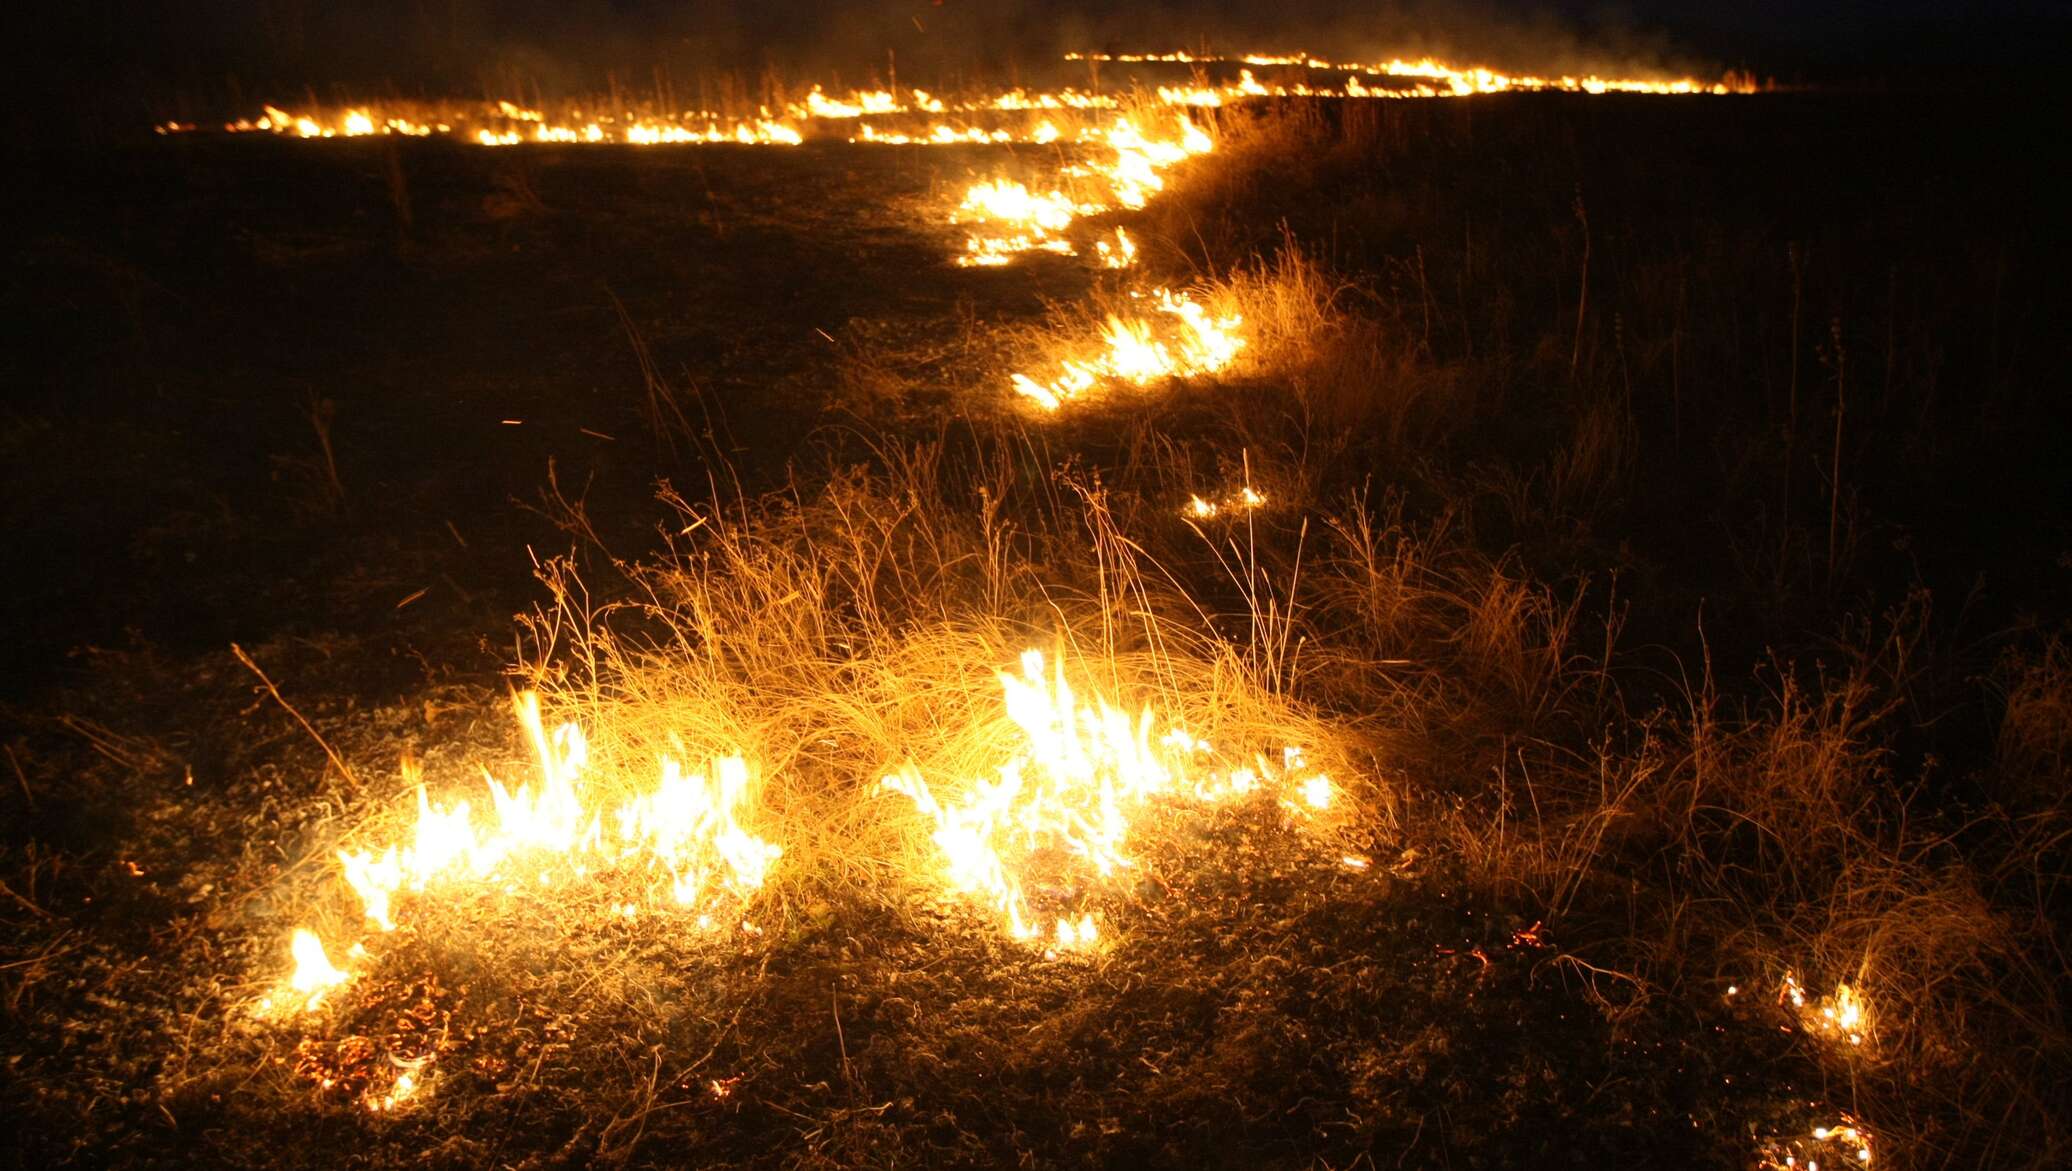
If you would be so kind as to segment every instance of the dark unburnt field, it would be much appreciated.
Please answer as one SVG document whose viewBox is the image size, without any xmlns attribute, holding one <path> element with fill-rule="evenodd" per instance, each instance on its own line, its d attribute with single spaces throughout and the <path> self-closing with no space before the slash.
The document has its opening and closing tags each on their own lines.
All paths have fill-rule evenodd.
<svg viewBox="0 0 2072 1171">
<path fill-rule="evenodd" d="M 1046 163 L 1032 148 L 516 148 L 187 139 L 39 157 L 10 241 L 4 503 L 11 548 L 4 855 L 5 1099 L 22 1165 L 571 1165 L 1754 1166 L 1850 1116 L 1887 1167 L 2053 1166 L 2067 1153 L 2064 891 L 2072 701 L 2062 355 L 2064 228 L 2047 183 L 2057 149 L 1984 100 L 1807 94 L 1696 100 L 1531 98 L 1231 109 L 1218 148 L 1128 223 L 1163 280 L 1245 287 L 1263 340 L 1234 373 L 1037 417 L 1011 403 L 1004 382 L 1096 280 L 1071 260 L 960 271 L 940 203 L 971 176 Z M 1325 834 L 1290 833 L 1270 804 L 1168 818 L 1110 910 L 1111 945 L 1079 959 L 1021 946 L 932 885 L 869 787 L 902 754 L 955 735 L 920 696 L 971 686 L 1062 629 L 1090 652 L 1230 685 L 1228 720 L 1316 730 L 1352 806 Z M 767 762 L 786 872 L 717 935 L 665 917 L 623 923 L 533 895 L 424 912 L 320 1012 L 282 1023 L 251 1012 L 283 975 L 291 926 L 353 927 L 332 864 L 336 845 L 409 797 L 395 762 L 413 752 L 441 791 L 522 759 L 504 702 L 511 676 L 592 720 L 699 699 Z M 1776 1002 L 1787 969 L 1818 996 L 1848 980 L 1873 1006 L 1868 1043 L 1839 1043 Z M 1248 471 L 1273 504 L 1245 523 L 1183 524 L 1177 504 Z M 512 623 L 631 600 L 612 643 Z M 427 1057 L 427 1092 L 391 1114 L 365 1100 Z M 591 592 L 550 594 L 534 568 L 565 554 Z M 229 652 L 245 648 L 354 777 Z"/>
<path fill-rule="evenodd" d="M 641 423 L 648 395 L 629 327 L 700 429 L 713 428 L 747 473 L 772 481 L 809 431 L 845 420 L 836 386 L 846 347 L 889 335 L 924 369 L 943 366 L 987 319 L 1022 314 L 1083 284 L 1075 269 L 1039 264 L 1013 274 L 955 272 L 942 262 L 955 237 L 911 205 L 975 170 L 994 170 L 1003 152 L 960 149 L 550 149 L 503 154 L 447 143 L 286 143 L 199 138 L 48 157 L 16 220 L 7 306 L 25 344 L 8 354 L 7 527 L 45 566 L 8 597 L 10 688 L 36 690 L 68 649 L 120 643 L 130 626 L 187 651 L 302 625 L 363 630 L 394 621 L 393 603 L 425 586 L 434 609 L 496 585 L 496 612 L 525 601 L 526 539 L 553 539 L 512 502 L 535 503 L 550 461 L 571 493 L 593 484 L 599 521 L 622 535 L 650 530 L 653 479 L 684 469 Z M 932 405 L 946 416 L 956 410 L 945 388 Z"/>
</svg>

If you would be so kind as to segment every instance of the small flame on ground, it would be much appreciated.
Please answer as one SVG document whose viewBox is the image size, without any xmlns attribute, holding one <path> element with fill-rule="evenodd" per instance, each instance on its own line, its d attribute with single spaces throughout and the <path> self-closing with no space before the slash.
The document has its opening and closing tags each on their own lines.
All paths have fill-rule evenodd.
<svg viewBox="0 0 2072 1171">
<path fill-rule="evenodd" d="M 1843 1041 L 1853 1047 L 1863 1045 L 1871 1033 L 1871 1017 L 1868 1003 L 1859 990 L 1846 982 L 1839 982 L 1833 994 L 1817 998 L 1805 989 L 1795 972 L 1786 971 L 1780 987 L 1779 1002 L 1788 1004 L 1806 1032 L 1832 1040 Z"/>
<path fill-rule="evenodd" d="M 465 798 L 450 806 L 431 802 L 412 762 L 405 761 L 405 777 L 416 781 L 416 820 L 407 842 L 338 852 L 344 878 L 360 897 L 366 917 L 383 932 L 397 928 L 395 900 L 403 893 L 423 896 L 439 883 L 463 883 L 476 889 L 515 892 L 521 882 L 547 891 L 630 873 L 652 893 L 667 889 L 666 902 L 681 907 L 699 906 L 716 887 L 744 896 L 762 886 L 782 849 L 745 829 L 736 818 L 752 787 L 749 766 L 740 756 L 719 757 L 704 773 L 687 772 L 673 757 L 661 757 L 655 786 L 628 797 L 606 812 L 584 784 L 589 746 L 578 725 L 566 722 L 549 735 L 542 721 L 537 693 L 516 695 L 514 708 L 539 765 L 539 787 L 524 783 L 513 790 L 484 771 L 493 818 L 480 821 Z M 299 928 L 291 941 L 296 968 L 288 983 L 314 1009 L 325 991 L 348 980 L 350 974 L 332 966 L 315 934 Z M 639 903 L 618 900 L 611 909 L 626 920 L 637 916 Z"/>
<path fill-rule="evenodd" d="M 884 790 L 907 796 L 935 825 L 932 837 L 951 887 L 988 905 L 1012 937 L 1068 951 L 1093 947 L 1102 937 L 1092 910 L 1067 911 L 1046 926 L 1025 893 L 1041 866 L 1046 885 L 1080 902 L 1083 888 L 1111 879 L 1135 864 L 1129 845 L 1133 823 L 1155 799 L 1181 799 L 1209 804 L 1238 799 L 1273 787 L 1284 793 L 1281 804 L 1297 813 L 1330 807 L 1335 792 L 1328 776 L 1308 768 L 1300 749 L 1285 749 L 1278 767 L 1261 757 L 1250 766 L 1227 767 L 1208 744 L 1175 725 L 1159 735 L 1157 719 L 1148 704 L 1133 716 L 1098 696 L 1083 698 L 1067 679 L 1062 660 L 1048 665 L 1041 651 L 1029 650 L 1021 658 L 1020 673 L 998 672 L 1005 708 L 1023 743 L 990 779 L 966 780 L 956 798 L 946 802 L 911 764 L 882 780 Z"/>
<path fill-rule="evenodd" d="M 967 233 L 966 249 L 956 262 L 963 266 L 995 266 L 1008 263 L 1015 255 L 1038 250 L 1073 256 L 1078 249 L 1064 236 L 1075 220 L 1120 208 L 1140 210 L 1165 183 L 1161 173 L 1181 161 L 1213 150 L 1213 140 L 1199 127 L 1183 116 L 1174 119 L 1170 138 L 1147 135 L 1129 117 L 1118 117 L 1111 125 L 1087 127 L 1078 134 L 1079 143 L 1098 148 L 1093 158 L 1063 168 L 1061 177 L 1078 180 L 1085 192 L 1071 196 L 1062 191 L 1032 192 L 1018 180 L 992 179 L 971 184 L 950 217 L 952 224 L 982 226 Z M 1133 265 L 1138 250 L 1126 231 L 1117 228 L 1113 241 L 1097 240 L 1096 251 L 1102 267 L 1120 269 Z M 1057 137 L 1056 128 L 1046 121 L 1035 132 L 1038 141 Z M 888 141 L 866 127 L 868 141 Z"/>
<path fill-rule="evenodd" d="M 290 949 L 294 967 L 288 982 L 289 988 L 301 997 L 300 1009 L 310 1012 L 318 1007 L 330 990 L 350 980 L 351 974 L 332 965 L 320 939 L 311 931 L 297 928 L 292 935 Z M 261 1007 L 271 1007 L 271 999 Z"/>
<path fill-rule="evenodd" d="M 1191 495 L 1189 501 L 1179 512 L 1183 518 L 1193 520 L 1211 520 L 1223 515 L 1235 513 L 1249 513 L 1265 506 L 1268 498 L 1248 485 L 1244 485 L 1235 492 L 1227 494 L 1215 501 L 1206 499 L 1199 495 Z"/>
<path fill-rule="evenodd" d="M 1099 212 L 1098 205 L 1079 204 L 1061 191 L 1032 192 L 1020 182 L 1002 179 L 972 184 L 951 220 L 954 224 L 984 224 L 983 230 L 967 235 L 966 253 L 956 260 L 960 266 L 992 266 L 1005 264 L 1017 253 L 1040 250 L 1069 255 L 1074 253 L 1073 245 L 1061 235 L 1078 215 Z"/>
<path fill-rule="evenodd" d="M 1097 241 L 1096 248 L 1103 267 L 1114 269 L 1128 268 L 1134 264 L 1137 256 L 1137 246 L 1124 228 L 1119 227 L 1114 230 L 1114 239 L 1112 243 L 1108 240 Z"/>
<path fill-rule="evenodd" d="M 1830 1169 L 1846 1166 L 1865 1167 L 1872 1163 L 1872 1137 L 1857 1120 L 1845 1113 L 1834 1126 L 1816 1126 L 1803 1138 L 1773 1139 L 1766 1143 L 1760 1153 L 1759 1171 L 1819 1171 L 1822 1155 L 1830 1158 Z"/>
<path fill-rule="evenodd" d="M 1241 332 L 1244 318 L 1234 313 L 1216 317 L 1187 293 L 1158 288 L 1147 294 L 1132 292 L 1132 298 L 1151 301 L 1151 316 L 1110 314 L 1101 331 L 1100 348 L 1084 356 L 1064 359 L 1049 378 L 1040 380 L 1018 371 L 1010 376 L 1014 391 L 1047 410 L 1056 410 L 1065 403 L 1082 397 L 1104 381 L 1116 381 L 1144 387 L 1168 378 L 1184 378 L 1219 372 L 1233 364 L 1248 342 Z"/>
</svg>

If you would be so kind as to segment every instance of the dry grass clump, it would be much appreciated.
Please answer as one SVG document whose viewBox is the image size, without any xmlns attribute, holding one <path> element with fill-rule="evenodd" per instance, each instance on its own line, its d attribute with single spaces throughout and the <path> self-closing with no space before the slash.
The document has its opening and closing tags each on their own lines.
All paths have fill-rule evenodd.
<svg viewBox="0 0 2072 1171">
<path fill-rule="evenodd" d="M 1461 861 L 1470 880 L 1531 906 L 1569 950 L 1626 991 L 1608 1003 L 1628 1013 L 1662 990 L 1803 1030 L 1802 1057 L 1826 1068 L 1837 1101 L 1869 1118 L 1907 1165 L 1929 1166 L 2012 1132 L 2035 1137 L 2004 1152 L 2009 1166 L 2048 1166 L 2067 1140 L 2042 1087 L 2072 1060 L 2072 1029 L 2063 1015 L 2063 954 L 2054 917 L 2066 864 L 2063 778 L 2039 801 L 2057 760 L 2054 712 L 2066 689 L 2057 645 L 2008 667 L 2000 760 L 1985 784 L 2032 802 L 1959 819 L 1900 767 L 1892 745 L 1905 713 L 1902 687 L 1867 651 L 1811 677 L 1779 664 L 1754 699 L 1729 700 L 1709 675 L 1693 685 L 1682 708 L 1655 704 L 1616 646 L 1619 619 L 1579 583 L 1563 591 L 1534 581 L 1515 563 L 1478 553 L 1453 512 L 1412 521 L 1399 494 L 1356 500 L 1334 519 L 1306 569 L 1306 682 L 1337 710 L 1387 711 L 1390 767 L 1402 769 L 1407 839 Z M 1777 1002 L 1788 972 L 1800 982 L 1815 1018 L 1846 982 L 1868 1007 L 1858 1044 Z"/>
<path fill-rule="evenodd" d="M 1473 415 L 1465 381 L 1426 362 L 1415 339 L 1389 320 L 1358 310 L 1359 289 L 1337 278 L 1293 237 L 1283 237 L 1276 246 L 1218 275 L 1165 282 L 1136 275 L 1098 284 L 1082 299 L 1054 306 L 1043 321 L 1007 332 L 1003 346 L 1010 368 L 1046 384 L 1067 363 L 1088 363 L 1109 352 L 1118 323 L 1145 329 L 1179 359 L 1174 372 L 1203 394 L 1227 391 L 1252 398 L 1273 391 L 1264 409 L 1230 408 L 1227 413 L 1250 433 L 1238 436 L 1242 447 L 1268 441 L 1257 427 L 1284 409 L 1310 464 L 1322 465 L 1345 453 L 1355 441 L 1400 453 L 1419 451 L 1440 441 Z M 1206 319 L 1243 344 L 1225 359 L 1199 371 L 1185 366 L 1193 339 L 1173 314 L 1160 310 L 1158 292 L 1166 289 L 1199 305 Z M 1127 379 L 1106 377 L 1064 409 L 1081 410 L 1096 402 L 1125 403 L 1171 387 L 1172 378 L 1147 378 L 1134 387 Z"/>
<path fill-rule="evenodd" d="M 1584 584 L 1560 587 L 1535 582 L 1512 557 L 1489 558 L 1468 543 L 1457 515 L 1449 510 L 1420 521 L 1409 518 L 1404 496 L 1393 492 L 1377 500 L 1364 493 L 1353 496 L 1327 523 L 1334 540 L 1321 552 L 1313 579 L 1317 609 L 1311 620 L 1329 632 L 1316 654 L 1337 657 L 1339 674 L 1358 676 L 1369 663 L 1389 668 L 1384 675 L 1412 693 L 1400 702 L 1404 715 L 1433 739 L 1549 737 L 1603 703 L 1611 683 L 1603 668 L 1616 632 L 1616 617 L 1607 620 L 1603 646 L 1584 648 Z"/>
<path fill-rule="evenodd" d="M 1993 811 L 1964 823 L 1939 810 L 1894 769 L 1889 721 L 1899 705 L 1859 665 L 1806 680 L 1782 668 L 1766 697 L 1731 705 L 1706 683 L 1685 710 L 1622 715 L 1600 705 L 1574 664 L 1560 670 L 1576 684 L 1559 702 L 1601 712 L 1612 730 L 1586 749 L 1569 736 L 1510 740 L 1511 757 L 1494 765 L 1494 791 L 1435 812 L 1428 824 L 1490 884 L 1527 897 L 1590 962 L 1623 973 L 1632 992 L 1670 989 L 1800 1031 L 1803 1056 L 1825 1069 L 1837 1101 L 1869 1119 L 1908 1166 L 1934 1166 L 2012 1133 L 2031 1135 L 1999 1165 L 2047 1167 L 2066 1148 L 2057 1113 L 2040 1089 L 2064 1071 L 2072 1046 L 2061 993 L 2065 972 L 2053 914 L 2066 864 L 2063 812 L 2013 818 Z M 1820 1014 L 1837 1004 L 1844 983 L 1865 1006 L 1862 1020 L 1839 1029 Z M 1789 978 L 1804 992 L 1803 1009 L 1784 996 Z"/>
<path fill-rule="evenodd" d="M 2002 671 L 2004 700 L 1997 738 L 1996 796 L 2019 808 L 2048 807 L 2063 801 L 2068 775 L 2072 775 L 2072 647 L 2060 636 L 2033 654 L 2013 656 Z"/>
<path fill-rule="evenodd" d="M 1181 254 L 1203 258 L 1247 256 L 1269 250 L 1283 227 L 1274 217 L 1252 217 L 1241 213 L 1265 191 L 1309 191 L 1328 186 L 1332 175 L 1387 152 L 1387 142 L 1400 121 L 1383 103 L 1264 102 L 1219 111 L 1215 122 L 1216 152 L 1206 160 L 1178 169 L 1167 194 L 1144 211 L 1144 220 L 1150 235 L 1169 241 Z"/>
<path fill-rule="evenodd" d="M 1161 730 L 1179 725 L 1238 761 L 1299 745 L 1315 765 L 1358 790 L 1358 740 L 1295 702 L 1254 648 L 1215 636 L 1202 621 L 1207 612 L 1116 527 L 1110 490 L 1060 476 L 1028 476 L 1011 436 L 882 448 L 871 466 L 834 467 L 816 489 L 722 504 L 668 494 L 670 550 L 642 566 L 621 566 L 629 589 L 619 601 L 594 605 L 565 561 L 547 569 L 553 600 L 530 619 L 527 683 L 542 689 L 552 710 L 585 726 L 599 770 L 636 769 L 683 744 L 744 753 L 764 777 L 754 824 L 785 849 L 777 882 L 874 893 L 935 872 L 926 831 L 906 802 L 879 792 L 879 779 L 909 763 L 931 780 L 957 782 L 993 777 L 1018 744 L 996 677 L 1030 647 L 1062 656 L 1076 686 L 1132 712 L 1149 705 Z M 1370 834 L 1389 817 L 1388 794 L 1370 787 L 1358 792 Z"/>
<path fill-rule="evenodd" d="M 1933 809 L 1917 787 L 1894 774 L 1884 721 L 1897 706 L 1854 668 L 1806 686 L 1785 675 L 1763 707 L 1726 719 L 1708 697 L 1663 742 L 1662 778 L 1635 813 L 1671 830 L 1655 863 L 1682 899 L 1690 951 L 1674 957 L 1722 974 L 1760 972 L 1762 991 L 1771 995 L 1782 973 L 1793 970 L 1817 995 L 1848 982 L 1870 1005 L 1864 1040 L 1852 1045 L 1814 1031 L 1819 1059 L 1854 1078 L 1864 1105 L 1920 1166 L 1971 1148 L 1992 1134 L 2029 1133 L 2035 1145 L 2006 1152 L 2004 1166 L 2047 1165 L 2066 1140 L 2039 1085 L 2072 1056 L 2072 1036 L 2060 1001 L 2064 967 L 2049 921 L 2037 918 L 2065 867 L 2061 837 L 1993 812 L 1963 823 Z"/>
<path fill-rule="evenodd" d="M 1292 393 L 1311 436 L 1353 437 L 1395 453 L 1428 449 L 1472 417 L 1474 405 L 1458 372 L 1436 369 L 1411 331 L 1375 312 L 1376 304 L 1355 285 L 1339 279 L 1312 253 L 1286 232 L 1276 248 L 1228 271 L 1215 285 L 1246 322 L 1262 368 Z"/>
</svg>

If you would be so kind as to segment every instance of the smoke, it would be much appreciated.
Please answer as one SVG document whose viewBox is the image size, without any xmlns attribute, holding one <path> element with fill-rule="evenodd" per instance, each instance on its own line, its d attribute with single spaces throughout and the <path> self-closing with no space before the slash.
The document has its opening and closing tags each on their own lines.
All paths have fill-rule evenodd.
<svg viewBox="0 0 2072 1171">
<path fill-rule="evenodd" d="M 722 73 L 755 76 L 771 70 L 859 82 L 896 72 L 916 84 L 945 86 L 961 78 L 1042 78 L 1063 51 L 1218 47 L 1240 51 L 1303 49 L 1350 58 L 1435 53 L 1521 70 L 1678 63 L 1665 36 L 1640 21 L 1560 14 L 1487 0 L 1463 4 L 1421 0 L 1357 3 L 1346 0 L 1177 0 L 1115 5 L 1088 0 L 869 0 L 832 4 L 809 0 L 304 0 L 80 0 L 47 10 L 48 32 L 73 53 L 27 52 L 26 61 L 88 62 L 91 73 L 55 72 L 51 80 L 173 89 L 237 87 L 279 93 L 300 90 L 463 94 L 518 79 L 547 91 L 592 91 L 613 83 L 644 86 Z"/>
<path fill-rule="evenodd" d="M 1728 7 L 1701 0 L 1630 0 L 1623 10 L 1592 0 L 1532 4 L 1522 0 L 1155 0 L 1149 3 L 1050 0 L 390 0 L 83 0 L 40 6 L 17 8 L 47 27 L 9 37 L 30 82 L 128 103 L 125 115 L 180 97 L 217 101 L 302 96 L 582 94 L 613 87 L 676 94 L 688 103 L 719 78 L 752 85 L 763 76 L 874 81 L 950 90 L 962 83 L 1085 81 L 1086 72 L 1057 62 L 1069 50 L 1139 51 L 1182 48 L 1250 52 L 1310 51 L 1327 57 L 1372 60 L 1425 54 L 1517 72 L 1708 75 L 1730 66 L 1804 77 L 1827 59 L 1830 75 L 1876 70 L 1865 46 L 1885 46 L 1887 59 L 1901 60 L 1909 37 L 1947 57 L 1967 40 L 1934 0 L 1837 0 L 1821 6 L 1766 0 Z M 1992 35 L 1995 50 L 2040 39 L 1996 22 L 1964 28 Z M 2013 0 L 2025 12 L 2045 0 Z"/>
</svg>

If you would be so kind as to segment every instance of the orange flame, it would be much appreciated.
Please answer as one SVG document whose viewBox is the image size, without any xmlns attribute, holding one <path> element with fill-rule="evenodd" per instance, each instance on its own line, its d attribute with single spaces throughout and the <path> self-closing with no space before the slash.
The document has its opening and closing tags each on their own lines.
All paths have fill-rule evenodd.
<svg viewBox="0 0 2072 1171">
<path fill-rule="evenodd" d="M 1057 372 L 1044 381 L 1020 372 L 1010 375 L 1014 391 L 1047 410 L 1056 410 L 1065 403 L 1084 396 L 1104 379 L 1146 386 L 1163 379 L 1216 373 L 1230 367 L 1248 344 L 1241 332 L 1243 318 L 1233 312 L 1217 318 L 1185 292 L 1175 293 L 1159 287 L 1148 296 L 1133 292 L 1132 297 L 1152 300 L 1155 316 L 1108 316 L 1095 353 L 1060 361 Z"/>
<path fill-rule="evenodd" d="M 420 781 L 416 788 L 417 814 L 407 842 L 338 852 L 343 877 L 360 898 L 366 917 L 383 932 L 396 929 L 396 900 L 404 894 L 422 895 L 443 882 L 514 892 L 521 885 L 545 887 L 583 882 L 610 872 L 632 873 L 652 888 L 666 888 L 668 904 L 696 906 L 717 888 L 744 895 L 761 887 L 782 849 L 744 828 L 736 818 L 751 792 L 750 766 L 739 755 L 719 757 L 704 773 L 690 773 L 673 757 L 660 758 L 657 783 L 605 810 L 584 784 L 589 748 L 579 726 L 566 722 L 549 735 L 542 721 L 537 693 L 527 691 L 515 697 L 515 711 L 539 766 L 539 785 L 521 784 L 514 791 L 484 771 L 492 817 L 480 819 L 467 799 L 449 806 L 432 802 Z M 315 1008 L 323 993 L 351 978 L 330 964 L 316 935 L 298 928 L 292 946 L 296 967 L 288 985 Z M 631 902 L 619 904 L 627 914 L 638 909 Z"/>
<path fill-rule="evenodd" d="M 1869 1004 L 1860 991 L 1846 982 L 1839 982 L 1833 994 L 1817 998 L 1805 989 L 1795 972 L 1787 971 L 1782 979 L 1778 1001 L 1788 1004 L 1808 1033 L 1843 1042 L 1851 1046 L 1862 1046 L 1871 1034 L 1871 1016 Z"/>
<path fill-rule="evenodd" d="M 1328 775 L 1309 769 L 1299 749 L 1286 749 L 1278 766 L 1259 758 L 1250 766 L 1222 766 L 1211 746 L 1175 725 L 1161 733 L 1149 705 L 1133 716 L 1098 696 L 1083 699 L 1066 677 L 1061 660 L 1047 669 L 1042 651 L 1028 650 L 1022 654 L 1019 674 L 998 673 L 1006 712 L 1022 742 L 993 778 L 965 782 L 957 799 L 946 802 L 911 764 L 882 780 L 884 790 L 905 795 L 934 825 L 932 836 L 950 887 L 987 905 L 1013 938 L 1068 949 L 1091 947 L 1101 936 L 1092 910 L 1067 910 L 1046 924 L 1030 904 L 1026 880 L 1037 867 L 1064 867 L 1063 885 L 1105 882 L 1134 865 L 1129 842 L 1134 821 L 1152 801 L 1170 798 L 1217 804 L 1275 788 L 1285 809 L 1302 814 L 1330 806 L 1335 790 Z"/>
<path fill-rule="evenodd" d="M 303 997 L 301 1006 L 305 1011 L 313 1010 L 320 1005 L 329 990 L 346 982 L 351 978 L 349 973 L 336 967 L 331 963 L 320 939 L 307 929 L 296 929 L 291 940 L 291 954 L 295 967 L 289 979 L 289 987 Z"/>
</svg>

